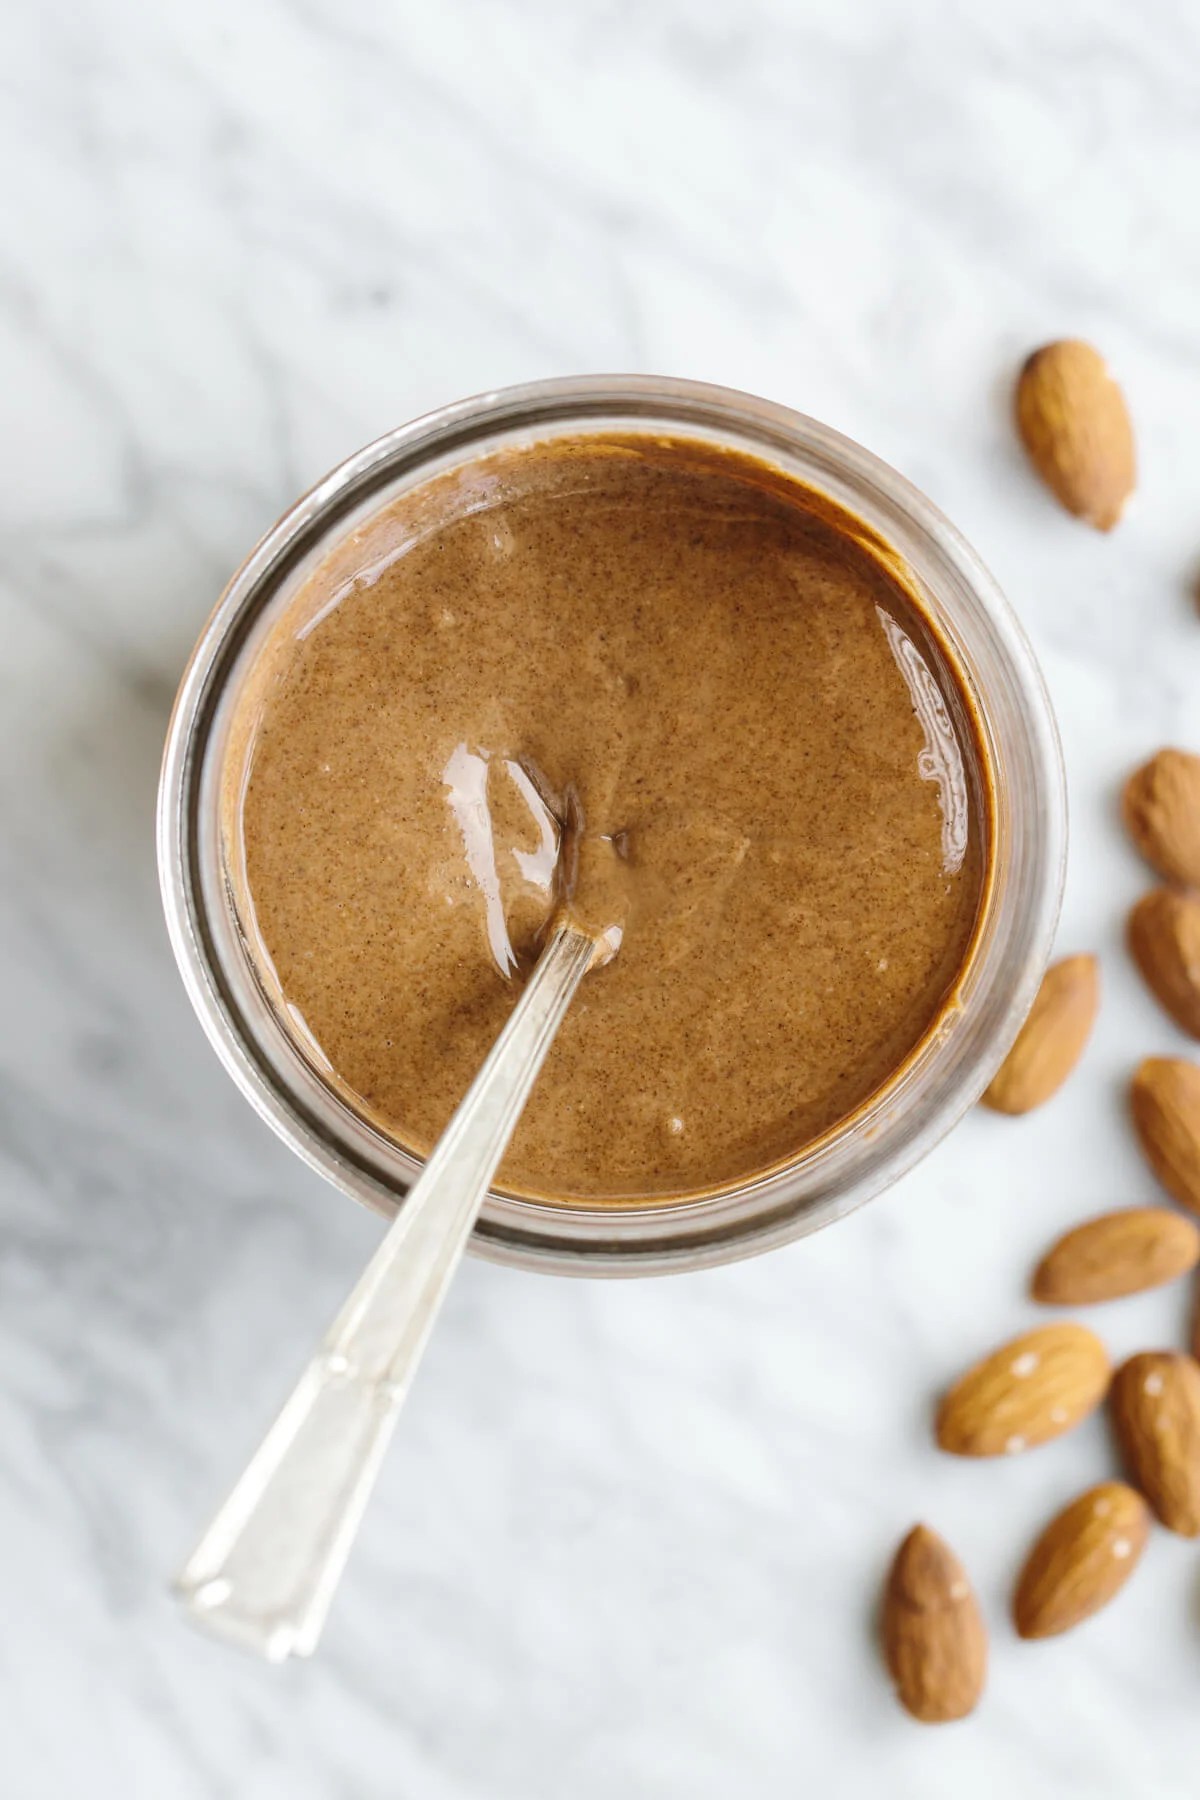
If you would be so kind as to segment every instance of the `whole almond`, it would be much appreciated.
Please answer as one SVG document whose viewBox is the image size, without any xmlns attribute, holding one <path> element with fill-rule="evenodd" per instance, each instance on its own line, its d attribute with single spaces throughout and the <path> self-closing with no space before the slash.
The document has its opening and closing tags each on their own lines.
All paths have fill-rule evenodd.
<svg viewBox="0 0 1200 1800">
<path fill-rule="evenodd" d="M 1117 1594 L 1135 1568 L 1149 1535 L 1150 1511 L 1141 1495 L 1126 1484 L 1113 1481 L 1097 1485 L 1076 1498 L 1048 1524 L 1031 1551 L 1016 1585 L 1012 1611 L 1018 1635 L 1026 1639 L 1046 1638 L 1067 1631 L 1097 1612 Z"/>
<path fill-rule="evenodd" d="M 952 1454 L 982 1457 L 1013 1453 L 1045 1443 L 1071 1429 L 1102 1402 L 1111 1374 L 1106 1350 L 1095 1334 L 1077 1323 L 1061 1323 L 1035 1329 L 1002 1346 L 966 1372 L 943 1398 L 935 1423 L 938 1446 Z"/>
<path fill-rule="evenodd" d="M 1087 1221 L 1065 1234 L 1048 1250 L 1034 1272 L 1031 1285 L 1032 1298 L 1047 1304 L 1080 1305 L 1113 1299 L 1160 1285 L 1182 1276 L 1200 1263 L 1200 1227 L 1164 1206 L 1116 1210 Z"/>
<path fill-rule="evenodd" d="M 1076 955 L 1057 962 L 1047 971 L 1027 1019 L 1001 1067 L 983 1096 L 983 1104 L 1005 1114 L 1023 1114 L 1044 1103 L 1063 1085 L 1081 1055 L 1093 1027 L 1099 1003 L 1099 976 L 1097 959 L 1091 955 Z"/>
<path fill-rule="evenodd" d="M 1099 352 L 1081 340 L 1061 340 L 1047 344 L 1029 356 L 1020 373 L 1016 393 L 1016 420 L 1022 441 L 1037 472 L 1066 509 L 1104 532 L 1115 526 L 1136 483 L 1136 461 L 1132 428 L 1124 398 Z"/>
<path fill-rule="evenodd" d="M 1128 941 L 1131 954 L 1149 988 L 1181 1029 L 1200 1039 L 1200 899 L 1164 887 L 1147 893 L 1132 910 L 1128 924 Z"/>
<path fill-rule="evenodd" d="M 1200 757 L 1175 748 L 1165 748 L 1136 770 L 1126 781 L 1122 797 L 1122 813 L 1129 835 L 1144 859 L 1164 878 L 1185 886 L 1200 887 Z"/>
<path fill-rule="evenodd" d="M 1148 1058 L 1140 1064 L 1132 1080 L 1130 1096 L 1133 1121 L 1144 1153 L 1162 1186 L 1181 1204 L 1200 1214 L 1200 1065 L 1180 1058 Z"/>
<path fill-rule="evenodd" d="M 1129 1476 L 1144 1493 L 1160 1520 L 1171 1530 L 1188 1537 L 1200 1536 L 1200 1364 L 1180 1352 L 1141 1352 L 1122 1364 L 1113 1377 L 1110 1409 L 1118 1444 Z"/>
<path fill-rule="evenodd" d="M 882 1613 L 883 1654 L 900 1702 L 913 1717 L 929 1724 L 961 1719 L 973 1710 L 983 1690 L 987 1663 L 987 1634 L 977 1600 L 961 1563 L 949 1546 L 925 1525 L 918 1525 L 908 1534 L 897 1551 L 885 1585 Z"/>
</svg>

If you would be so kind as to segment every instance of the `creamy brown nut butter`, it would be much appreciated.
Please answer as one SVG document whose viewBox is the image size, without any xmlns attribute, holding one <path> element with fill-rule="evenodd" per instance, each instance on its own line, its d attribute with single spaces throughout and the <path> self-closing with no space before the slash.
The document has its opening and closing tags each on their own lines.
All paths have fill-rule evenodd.
<svg viewBox="0 0 1200 1800">
<path fill-rule="evenodd" d="M 585 980 L 555 1043 L 500 1173 L 507 1191 L 562 1201 L 682 1197 L 729 1184 L 789 1160 L 877 1093 L 953 1002 L 981 908 L 989 861 L 990 789 L 974 709 L 889 547 L 830 501 L 753 458 L 686 439 L 584 435 L 498 453 L 428 482 L 364 523 L 311 575 L 264 650 L 240 703 L 224 785 L 224 826 L 234 890 L 268 990 L 330 1080 L 397 1141 L 423 1154 L 440 1133 L 510 1011 L 551 915 L 568 889 L 596 926 L 620 925 L 620 954 Z"/>
</svg>

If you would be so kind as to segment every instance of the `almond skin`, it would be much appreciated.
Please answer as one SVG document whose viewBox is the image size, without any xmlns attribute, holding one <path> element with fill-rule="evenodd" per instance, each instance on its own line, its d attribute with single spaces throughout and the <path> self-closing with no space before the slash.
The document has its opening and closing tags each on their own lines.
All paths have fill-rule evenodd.
<svg viewBox="0 0 1200 1800">
<path fill-rule="evenodd" d="M 1132 427 L 1125 400 L 1099 352 L 1082 340 L 1059 340 L 1032 352 L 1021 370 L 1015 393 L 1017 428 L 1034 468 L 1066 510 L 1104 532 L 1114 528 L 1136 484 L 1136 459 Z"/>
<path fill-rule="evenodd" d="M 1106 1350 L 1094 1333 L 1075 1323 L 1061 1323 L 1035 1329 L 1003 1345 L 965 1373 L 943 1398 L 936 1420 L 937 1445 L 952 1454 L 981 1457 L 1009 1454 L 1045 1443 L 1071 1429 L 1100 1404 L 1108 1387 L 1110 1371 Z"/>
<path fill-rule="evenodd" d="M 1048 1305 L 1083 1305 L 1112 1299 L 1151 1288 L 1181 1277 L 1200 1263 L 1200 1227 L 1164 1206 L 1117 1210 L 1082 1223 L 1059 1239 L 1047 1252 L 1033 1274 L 1031 1285 L 1032 1298 Z"/>
<path fill-rule="evenodd" d="M 1141 1495 L 1123 1482 L 1105 1482 L 1077 1497 L 1049 1523 L 1031 1551 L 1017 1583 L 1012 1611 L 1018 1635 L 1027 1640 L 1059 1635 L 1086 1620 L 1115 1597 L 1137 1565 L 1149 1534 L 1150 1510 Z"/>
<path fill-rule="evenodd" d="M 1188 887 L 1200 887 L 1200 757 L 1178 749 L 1166 747 L 1134 772 L 1126 782 L 1122 796 L 1122 814 L 1130 838 L 1144 859 L 1166 880 Z"/>
<path fill-rule="evenodd" d="M 982 1097 L 985 1105 L 1004 1114 L 1023 1114 L 1044 1103 L 1060 1088 L 1074 1068 L 1090 1036 L 1099 1005 L 1099 975 L 1097 959 L 1091 955 L 1076 955 L 1057 962 L 1047 972 L 1024 1025 L 996 1076 Z"/>
<path fill-rule="evenodd" d="M 1140 1064 L 1132 1080 L 1130 1095 L 1132 1118 L 1145 1156 L 1163 1188 L 1182 1205 L 1200 1214 L 1200 1065 L 1179 1058 L 1148 1058 Z"/>
<path fill-rule="evenodd" d="M 987 1664 L 987 1633 L 977 1601 L 961 1562 L 939 1536 L 922 1524 L 910 1531 L 897 1551 L 885 1585 L 881 1622 L 884 1656 L 900 1702 L 913 1717 L 927 1724 L 961 1719 L 973 1710 L 983 1690 Z"/>
<path fill-rule="evenodd" d="M 1145 895 L 1131 911 L 1127 934 L 1130 953 L 1152 993 L 1177 1024 L 1192 1036 L 1200 1039 L 1200 899 L 1162 887 Z"/>
<path fill-rule="evenodd" d="M 1164 1526 L 1186 1537 L 1200 1536 L 1200 1364 L 1180 1352 L 1141 1352 L 1122 1364 L 1113 1377 L 1110 1410 L 1118 1445 L 1130 1479 L 1141 1489 Z"/>
</svg>

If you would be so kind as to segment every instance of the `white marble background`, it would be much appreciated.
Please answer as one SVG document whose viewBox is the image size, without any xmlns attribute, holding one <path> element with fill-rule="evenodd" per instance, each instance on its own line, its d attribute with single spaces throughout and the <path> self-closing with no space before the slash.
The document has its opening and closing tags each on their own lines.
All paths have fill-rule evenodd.
<svg viewBox="0 0 1200 1800">
<path fill-rule="evenodd" d="M 0 959 L 0 1791 L 7 1800 L 530 1800 L 821 1795 L 961 1800 L 1195 1796 L 1200 1745 L 1200 1551 L 1160 1532 L 1122 1602 L 1073 1639 L 1023 1647 L 1004 1624 L 1005 1593 L 1031 1531 L 1055 1504 L 1111 1466 L 1101 1425 L 1003 1467 L 958 1464 L 928 1447 L 929 1396 L 965 1359 L 1033 1319 L 1021 1284 L 1045 1238 L 1086 1210 L 1153 1195 L 1117 1108 L 1132 1060 L 1180 1044 L 1122 960 L 1121 915 L 1145 879 L 1113 822 L 1113 789 L 1128 764 L 1168 739 L 1200 745 L 1200 624 L 1187 593 L 1200 559 L 1200 19 L 1193 0 L 915 0 L 203 0 L 9 0 L 0 30 L 1 699 Z M 166 1599 L 166 1578 L 252 1443 L 380 1228 L 295 1163 L 234 1093 L 186 1009 L 161 928 L 151 851 L 156 759 L 185 652 L 231 568 L 293 494 L 359 443 L 436 402 L 528 376 L 617 368 L 699 376 L 760 391 L 832 421 L 914 476 L 966 530 L 1014 597 L 1041 651 L 1066 738 L 1075 838 L 1061 945 L 1103 952 L 1107 1003 L 1085 1066 L 1061 1101 L 1022 1124 L 976 1115 L 899 1190 L 821 1237 L 759 1262 L 666 1282 L 581 1285 L 469 1266 L 421 1378 L 319 1658 L 271 1671 L 188 1632 Z M 1021 466 L 1005 412 L 1013 364 L 1037 340 L 1085 333 L 1110 354 L 1136 409 L 1144 478 L 1137 507 L 1110 541 L 1060 516 Z M 921 1515 L 965 1555 L 996 1623 L 991 1688 L 971 1724 L 921 1731 L 894 1708 L 869 1635 L 877 1579 L 896 1538 Z M 1179 1339 L 1183 1295 L 1120 1303 L 1101 1322 L 1115 1352 Z"/>
</svg>

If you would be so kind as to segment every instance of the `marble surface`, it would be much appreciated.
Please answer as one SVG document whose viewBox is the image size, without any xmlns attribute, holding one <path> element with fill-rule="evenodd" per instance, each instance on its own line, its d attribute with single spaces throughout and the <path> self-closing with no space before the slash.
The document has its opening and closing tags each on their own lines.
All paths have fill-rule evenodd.
<svg viewBox="0 0 1200 1800">
<path fill-rule="evenodd" d="M 8 1800 L 120 1795 L 128 1800 L 512 1800 L 814 1795 L 912 1800 L 1194 1795 L 1200 1711 L 1200 1552 L 1159 1532 L 1122 1602 L 1072 1640 L 1022 1647 L 1004 1622 L 1006 1590 L 1030 1533 L 1053 1506 L 1112 1466 L 1101 1424 L 1001 1467 L 954 1463 L 928 1445 L 929 1397 L 969 1356 L 1034 1318 L 1021 1285 L 1038 1246 L 1085 1210 L 1154 1196 L 1118 1110 L 1132 1060 L 1182 1046 L 1125 964 L 1120 921 L 1145 879 L 1114 823 L 1113 790 L 1127 766 L 1168 739 L 1200 746 L 1196 419 L 1200 418 L 1200 139 L 1195 90 L 1200 14 L 1185 0 L 891 6 L 887 0 L 572 0 L 236 0 L 151 8 L 131 0 L 45 0 L 4 11 L 0 151 L 7 174 L 0 264 L 2 783 L 0 1122 L 0 1789 Z M 1021 1124 L 974 1115 L 904 1184 L 847 1223 L 768 1259 L 668 1282 L 572 1284 L 471 1264 L 453 1295 L 317 1660 L 272 1671 L 192 1634 L 174 1615 L 165 1583 L 380 1229 L 287 1154 L 227 1082 L 188 1011 L 160 925 L 151 843 L 156 767 L 171 696 L 189 646 L 231 568 L 295 493 L 360 442 L 443 399 L 532 376 L 620 367 L 696 376 L 760 391 L 829 420 L 901 467 L 957 520 L 1011 593 L 1037 643 L 1061 718 L 1075 817 L 1061 947 L 1103 954 L 1106 1006 L 1083 1070 L 1057 1103 Z M 1144 474 L 1138 503 L 1111 541 L 1066 520 L 1022 468 L 1005 411 L 1013 366 L 1030 344 L 1069 331 L 1102 344 L 1133 399 Z M 970 1725 L 924 1732 L 898 1713 L 876 1663 L 870 1621 L 879 1574 L 898 1535 L 922 1515 L 960 1547 L 995 1622 L 991 1687 Z M 1180 1338 L 1185 1297 L 1173 1291 L 1111 1307 L 1101 1325 L 1115 1353 Z"/>
</svg>

